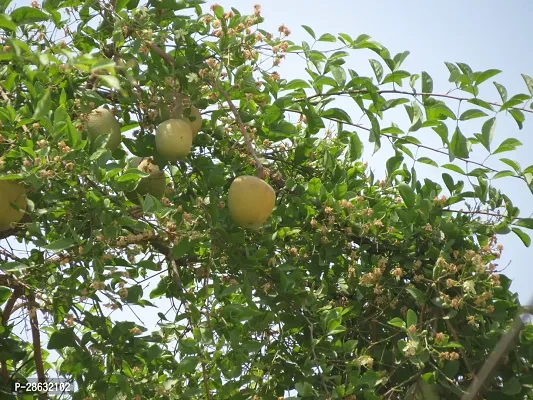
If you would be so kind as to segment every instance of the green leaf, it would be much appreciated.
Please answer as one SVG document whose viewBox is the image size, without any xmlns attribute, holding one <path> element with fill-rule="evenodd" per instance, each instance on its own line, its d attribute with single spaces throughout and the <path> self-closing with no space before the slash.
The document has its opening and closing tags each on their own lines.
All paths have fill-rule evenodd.
<svg viewBox="0 0 533 400">
<path fill-rule="evenodd" d="M 408 308 L 406 320 L 407 324 L 407 327 L 409 327 L 413 325 L 416 327 L 417 325 L 417 316 L 416 312 Z"/>
<path fill-rule="evenodd" d="M 515 107 L 531 99 L 531 96 L 523 94 L 519 94 L 515 95 L 511 98 L 503 103 L 500 109 L 500 111 L 506 110 L 510 108 Z"/>
<path fill-rule="evenodd" d="M 119 90 L 121 89 L 119 80 L 116 76 L 108 75 L 98 75 L 99 79 L 100 79 L 109 87 L 113 89 Z"/>
<path fill-rule="evenodd" d="M 50 337 L 47 348 L 50 350 L 55 350 L 62 349 L 66 347 L 76 347 L 76 336 L 74 332 L 74 328 L 67 328 L 65 329 L 61 329 L 54 332 L 52 334 Z"/>
<path fill-rule="evenodd" d="M 52 105 L 51 98 L 51 90 L 47 89 L 41 98 L 38 102 L 33 115 L 33 119 L 37 119 L 38 120 L 45 116 L 49 113 L 50 110 Z"/>
<path fill-rule="evenodd" d="M 14 262 L 6 262 L 0 263 L 0 270 L 5 271 L 11 271 L 9 272 L 23 270 L 29 268 L 29 266 L 23 263 L 16 261 L 12 261 Z"/>
<path fill-rule="evenodd" d="M 454 156 L 462 158 L 469 158 L 469 153 L 468 142 L 466 138 L 462 133 L 458 127 L 457 127 L 452 137 L 450 144 L 450 149 L 453 153 Z"/>
<path fill-rule="evenodd" d="M 424 93 L 428 93 L 428 94 L 433 92 L 433 81 L 431 77 L 427 72 L 423 71 L 422 71 L 421 75 L 422 81 L 422 92 Z"/>
<path fill-rule="evenodd" d="M 345 111 L 339 108 L 331 108 L 322 112 L 320 115 L 323 118 L 330 119 L 334 119 L 339 121 L 346 122 L 351 124 L 352 122 L 350 115 Z"/>
<path fill-rule="evenodd" d="M 494 152 L 492 152 L 493 155 L 504 152 L 508 151 L 512 151 L 516 149 L 517 147 L 522 145 L 522 143 L 518 140 L 514 138 L 511 138 L 504 140 Z"/>
<path fill-rule="evenodd" d="M 425 294 L 414 286 L 410 285 L 406 287 L 407 292 L 414 298 L 418 305 L 422 306 L 426 303 L 426 298 Z"/>
<path fill-rule="evenodd" d="M 338 86 L 342 87 L 345 85 L 346 81 L 346 74 L 343 68 L 336 66 L 331 66 L 330 69 L 333 76 Z"/>
<path fill-rule="evenodd" d="M 303 397 L 308 396 L 313 396 L 314 392 L 312 387 L 310 383 L 306 382 L 299 382 L 295 384 L 295 388 L 299 395 Z"/>
<path fill-rule="evenodd" d="M 463 121 L 487 116 L 487 114 L 480 110 L 475 109 L 471 109 L 463 112 L 459 118 L 459 120 Z"/>
<path fill-rule="evenodd" d="M 361 158 L 363 153 L 364 147 L 362 142 L 356 132 L 352 132 L 354 133 L 350 133 L 350 138 L 349 149 L 348 153 L 350 161 L 355 161 Z"/>
<path fill-rule="evenodd" d="M 336 42 L 336 37 L 333 35 L 328 33 L 324 33 L 326 34 L 321 35 L 318 41 L 325 42 Z"/>
<path fill-rule="evenodd" d="M 505 177 L 515 176 L 516 175 L 515 172 L 508 170 L 504 170 L 496 173 L 492 178 L 493 179 L 497 179 Z"/>
<path fill-rule="evenodd" d="M 533 218 L 522 218 L 513 223 L 514 225 L 522 227 L 529 229 L 533 229 Z"/>
<path fill-rule="evenodd" d="M 530 236 L 520 229 L 518 228 L 511 228 L 512 231 L 519 237 L 526 247 L 530 247 L 531 243 L 531 239 Z"/>
<path fill-rule="evenodd" d="M 506 164 L 511 167 L 515 170 L 517 174 L 519 174 L 521 173 L 521 169 L 519 164 L 516 161 L 508 159 L 509 158 L 501 158 L 500 161 Z"/>
<path fill-rule="evenodd" d="M 18 25 L 28 24 L 32 23 L 45 21 L 49 20 L 49 16 L 42 11 L 32 7 L 27 6 L 23 6 L 14 10 L 11 14 L 11 19 Z"/>
<path fill-rule="evenodd" d="M 311 85 L 307 82 L 301 79 L 296 79 L 291 81 L 283 88 L 286 90 L 293 90 L 305 88 L 311 88 Z"/>
<path fill-rule="evenodd" d="M 399 191 L 402 198 L 408 209 L 409 208 L 413 208 L 415 205 L 416 199 L 416 195 L 414 191 L 410 186 L 405 183 L 401 183 L 398 187 L 398 191 Z"/>
<path fill-rule="evenodd" d="M 314 196 L 318 196 L 320 193 L 323 185 L 320 179 L 316 177 L 314 177 L 309 181 L 308 185 L 308 189 L 307 189 L 310 194 Z"/>
<path fill-rule="evenodd" d="M 493 82 L 501 98 L 502 102 L 505 102 L 507 99 L 507 92 L 506 88 L 502 85 L 496 82 Z"/>
<path fill-rule="evenodd" d="M 533 78 L 530 77 L 530 76 L 523 74 L 521 74 L 524 80 L 531 95 L 533 96 Z"/>
<path fill-rule="evenodd" d="M 387 160 L 386 165 L 388 175 L 390 175 L 400 167 L 402 162 L 405 158 L 401 155 L 397 155 L 392 157 Z"/>
<path fill-rule="evenodd" d="M 405 321 L 397 317 L 393 318 L 388 323 L 392 326 L 405 329 L 406 327 Z"/>
<path fill-rule="evenodd" d="M 336 185 L 333 191 L 333 195 L 335 199 L 340 200 L 344 199 L 345 196 L 347 192 L 348 186 L 346 182 L 343 182 Z"/>
<path fill-rule="evenodd" d="M 482 140 L 482 144 L 490 153 L 490 145 L 493 139 L 496 125 L 496 118 L 494 117 L 489 119 L 483 124 L 482 129 L 482 134 L 481 136 Z"/>
<path fill-rule="evenodd" d="M 56 252 L 60 252 L 69 248 L 73 246 L 73 245 L 77 243 L 72 239 L 68 238 L 63 238 L 65 239 L 60 239 L 53 242 L 45 246 L 43 246 L 44 249 Z"/>
<path fill-rule="evenodd" d="M 373 70 L 375 75 L 378 82 L 381 82 L 383 77 L 383 67 L 380 62 L 374 59 L 369 59 L 369 61 Z"/>
<path fill-rule="evenodd" d="M 421 157 L 416 160 L 416 161 L 422 163 L 434 166 L 434 167 L 438 167 L 438 165 L 434 160 L 427 157 Z"/>
<path fill-rule="evenodd" d="M 504 382 L 502 390 L 502 393 L 509 396 L 518 396 L 522 389 L 522 386 L 518 377 L 514 376 L 508 380 Z"/>
<path fill-rule="evenodd" d="M 316 36 L 312 28 L 306 25 L 301 25 L 313 39 L 316 39 Z"/>
<path fill-rule="evenodd" d="M 5 29 L 12 30 L 10 31 L 15 31 L 17 27 L 10 17 L 11 16 L 2 13 L 1 15 L 0 13 L 0 28 Z"/>
<path fill-rule="evenodd" d="M 524 128 L 523 127 L 523 123 L 525 120 L 525 116 L 523 112 L 521 110 L 517 109 L 509 109 L 508 111 L 514 119 L 520 129 Z"/>
<path fill-rule="evenodd" d="M 489 69 L 479 74 L 475 81 L 476 85 L 478 85 L 496 75 L 501 73 L 503 71 L 496 69 Z"/>
<path fill-rule="evenodd" d="M 445 168 L 462 175 L 466 175 L 466 173 L 460 166 L 453 164 L 445 164 L 440 166 L 443 168 Z"/>
<path fill-rule="evenodd" d="M 494 109 L 492 105 L 487 102 L 477 98 L 474 98 L 467 100 L 469 103 L 482 107 L 491 111 L 494 111 Z"/>
</svg>

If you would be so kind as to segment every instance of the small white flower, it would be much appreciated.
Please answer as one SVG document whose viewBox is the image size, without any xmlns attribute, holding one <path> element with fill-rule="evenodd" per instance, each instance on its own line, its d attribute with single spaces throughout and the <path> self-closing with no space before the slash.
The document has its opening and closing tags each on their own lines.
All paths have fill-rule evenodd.
<svg viewBox="0 0 533 400">
<path fill-rule="evenodd" d="M 467 281 L 466 280 L 463 284 L 463 288 L 466 294 L 476 295 L 475 285 L 473 281 L 471 280 Z"/>
<path fill-rule="evenodd" d="M 180 40 L 184 39 L 186 34 L 187 34 L 187 31 L 183 29 L 177 29 L 179 30 L 175 30 L 174 33 L 176 40 Z"/>
<path fill-rule="evenodd" d="M 418 343 L 415 342 L 411 340 L 409 340 L 403 350 L 405 356 L 408 357 L 414 356 L 416 354 L 418 347 Z"/>
<path fill-rule="evenodd" d="M 197 74 L 195 73 L 191 73 L 185 76 L 187 77 L 189 83 L 198 82 L 199 80 L 199 78 Z"/>
</svg>

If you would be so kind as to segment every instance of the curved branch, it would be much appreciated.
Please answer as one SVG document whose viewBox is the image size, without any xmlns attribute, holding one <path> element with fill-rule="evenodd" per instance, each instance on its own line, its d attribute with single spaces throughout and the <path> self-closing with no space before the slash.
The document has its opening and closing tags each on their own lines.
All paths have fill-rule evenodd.
<svg viewBox="0 0 533 400">
<path fill-rule="evenodd" d="M 257 176 L 263 179 L 264 167 L 262 163 L 257 155 L 253 146 L 252 141 L 240 116 L 239 112 L 234 104 L 231 99 L 228 93 L 224 90 L 216 83 L 214 83 L 215 88 L 220 92 L 228 104 L 231 110 L 234 115 L 237 122 L 242 135 L 243 135 L 248 151 L 251 156 L 254 160 L 256 164 L 257 170 Z"/>
</svg>

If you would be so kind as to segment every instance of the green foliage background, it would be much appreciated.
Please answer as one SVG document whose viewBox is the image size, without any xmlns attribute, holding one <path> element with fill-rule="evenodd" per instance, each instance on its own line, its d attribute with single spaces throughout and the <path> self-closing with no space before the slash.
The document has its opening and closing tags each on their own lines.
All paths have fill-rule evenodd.
<svg viewBox="0 0 533 400">
<path fill-rule="evenodd" d="M 366 35 L 316 35 L 311 27 L 304 26 L 313 42 L 331 43 L 331 50 L 317 51 L 311 43 L 292 43 L 287 26 L 272 34 L 261 29 L 260 8 L 252 16 L 214 6 L 205 14 L 200 1 L 154 1 L 144 5 L 125 0 L 111 2 L 58 0 L 11 9 L 7 0 L 0 2 L 3 49 L 0 55 L 1 102 L 0 179 L 21 179 L 28 190 L 29 204 L 25 220 L 0 236 L 32 246 L 24 258 L 5 247 L 1 254 L 0 299 L 4 313 L 0 330 L 0 358 L 5 397 L 12 381 L 53 370 L 78 382 L 73 398 L 276 399 L 291 389 L 298 398 L 430 399 L 460 398 L 521 309 L 517 296 L 509 290 L 510 280 L 498 271 L 498 234 L 515 233 L 528 248 L 532 241 L 523 228 L 533 229 L 533 219 L 521 217 L 511 198 L 491 185 L 495 179 L 518 179 L 533 192 L 533 164 L 523 169 L 507 154 L 522 144 L 512 137 L 495 146 L 496 119 L 507 112 L 521 129 L 531 111 L 533 79 L 524 74 L 524 93 L 512 94 L 494 81 L 501 100 L 498 104 L 478 98 L 479 87 L 498 76 L 499 70 L 474 71 L 465 63 L 446 63 L 452 94 L 433 94 L 433 80 L 427 72 L 413 73 L 401 69 L 409 51 L 393 54 Z M 204 124 L 187 159 L 170 166 L 155 153 L 153 132 L 176 91 L 187 94 L 204 115 Z M 234 176 L 256 174 L 263 164 L 266 179 L 278 194 L 274 214 L 260 231 L 245 231 L 235 225 L 227 212 L 227 191 Z M 485 399 L 532 399 L 533 327 L 527 324 L 485 388 Z M 125 167 L 129 155 L 153 158 L 168 174 L 168 193 L 161 201 L 149 195 L 137 201 L 126 196 L 146 174 Z M 105 137 L 88 144 L 84 129 L 84 115 L 99 105 L 113 109 L 125 133 L 121 148 L 111 152 L 105 148 Z M 159 314 L 158 331 L 150 331 L 137 322 L 112 320 L 109 311 L 125 307 Z M 40 334 L 34 331 L 30 343 L 17 334 L 12 306 L 20 299 L 24 316 L 47 318 Z M 386 144 L 396 152 L 386 163 L 387 176 L 377 177 L 361 159 L 364 145 L 378 150 Z M 301 79 L 287 81 L 270 66 L 296 55 L 308 61 Z M 368 51 L 374 76 L 360 76 L 347 62 L 351 52 Z M 469 157 L 475 148 L 483 148 L 509 167 L 496 171 Z M 409 126 L 383 126 L 384 114 L 402 107 L 409 117 Z M 334 104 L 339 97 L 351 97 L 363 117 L 359 119 Z M 447 154 L 450 162 L 440 166 L 432 159 L 415 155 L 419 148 Z M 416 178 L 419 162 L 440 168 L 435 180 Z M 437 133 L 445 150 L 428 147 L 423 136 Z M 171 311 L 155 309 L 153 300 L 168 298 Z M 464 132 L 464 121 L 479 122 L 476 131 Z M 145 293 L 146 281 L 159 280 L 154 290 Z M 39 346 L 43 335 L 49 335 L 46 351 Z M 457 161 L 466 161 L 467 171 Z"/>
</svg>

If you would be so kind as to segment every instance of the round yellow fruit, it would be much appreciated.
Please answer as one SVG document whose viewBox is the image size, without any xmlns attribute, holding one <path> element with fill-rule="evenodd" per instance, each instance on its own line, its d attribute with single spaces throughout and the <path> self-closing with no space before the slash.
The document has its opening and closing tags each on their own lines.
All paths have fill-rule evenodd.
<svg viewBox="0 0 533 400">
<path fill-rule="evenodd" d="M 113 152 L 118 147 L 121 141 L 121 127 L 114 115 L 110 110 L 103 108 L 98 108 L 89 113 L 86 129 L 90 140 L 93 141 L 99 136 L 103 134 L 111 134 L 106 145 L 106 148 Z"/>
<path fill-rule="evenodd" d="M 24 215 L 27 204 L 26 192 L 24 186 L 20 183 L 10 180 L 0 181 L 0 231 L 4 231 L 10 228 L 12 223 L 16 223 L 20 221 Z M 11 203 L 15 204 L 20 210 L 20 211 L 12 207 Z"/>
<path fill-rule="evenodd" d="M 187 106 L 185 101 L 175 106 L 172 111 L 172 118 L 178 119 L 182 119 L 189 123 L 191 127 L 194 138 L 198 134 L 202 127 L 202 117 L 198 109 L 194 105 Z"/>
<path fill-rule="evenodd" d="M 189 123 L 183 120 L 177 119 L 170 119 L 159 124 L 156 131 L 155 140 L 156 150 L 159 155 L 168 161 L 174 162 L 184 158 L 188 155 L 191 149 L 193 135 L 191 127 Z"/>
<path fill-rule="evenodd" d="M 254 229 L 258 229 L 265 223 L 272 213 L 275 205 L 276 197 L 274 189 L 263 180 L 253 176 L 241 176 L 234 179 L 230 187 L 228 197 L 228 206 L 230 214 L 235 222 L 243 228 Z"/>
<path fill-rule="evenodd" d="M 151 159 L 144 159 L 141 157 L 136 157 L 130 160 L 129 165 L 130 168 L 136 168 L 142 171 L 151 174 L 147 177 L 141 178 L 136 189 L 131 194 L 137 194 L 144 195 L 149 194 L 157 198 L 161 198 L 164 196 L 166 189 L 166 176 L 164 172 L 160 170 L 156 164 L 153 164 Z"/>
</svg>

